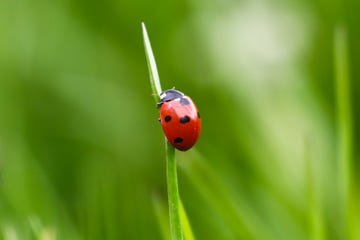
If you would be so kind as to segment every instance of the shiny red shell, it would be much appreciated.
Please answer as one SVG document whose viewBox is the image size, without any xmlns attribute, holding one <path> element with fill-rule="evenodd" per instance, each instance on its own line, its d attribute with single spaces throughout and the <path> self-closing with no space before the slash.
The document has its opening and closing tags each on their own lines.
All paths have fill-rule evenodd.
<svg viewBox="0 0 360 240">
<path fill-rule="evenodd" d="M 162 103 L 160 110 L 160 121 L 164 132 L 166 137 L 171 144 L 176 148 L 181 151 L 185 151 L 191 148 L 196 142 L 199 137 L 201 130 L 201 121 L 199 113 L 197 108 L 192 99 L 187 96 L 182 96 L 184 97 L 174 99 L 170 101 Z"/>
</svg>

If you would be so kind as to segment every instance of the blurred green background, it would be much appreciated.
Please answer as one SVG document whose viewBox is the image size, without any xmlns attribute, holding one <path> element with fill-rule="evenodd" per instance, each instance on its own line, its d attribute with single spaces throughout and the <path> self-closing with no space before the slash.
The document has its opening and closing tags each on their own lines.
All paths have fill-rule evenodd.
<svg viewBox="0 0 360 240">
<path fill-rule="evenodd" d="M 196 239 L 345 239 L 344 205 L 341 200 L 341 164 L 343 147 L 346 159 L 358 160 L 359 131 L 358 124 L 360 61 L 360 2 L 356 0 L 333 1 L 307 0 L 284 1 L 280 0 L 236 1 L 232 0 L 142 1 L 106 0 L 102 1 L 66 0 L 0 0 L 0 235 L 1 239 L 169 239 L 168 229 L 164 139 L 151 93 L 140 23 L 145 21 L 156 58 L 163 89 L 175 87 L 193 98 L 200 110 L 203 121 L 203 132 L 195 148 L 185 153 L 177 153 L 180 194 Z M 343 113 L 338 111 L 336 93 L 334 61 L 334 32 L 339 23 L 346 30 L 351 82 L 350 91 L 344 98 L 349 98 L 353 108 Z M 349 168 L 355 176 L 357 164 Z M 358 217 L 352 226 L 360 228 Z M 358 190 L 354 182 L 354 196 Z M 348 132 L 342 139 L 341 132 Z"/>
</svg>

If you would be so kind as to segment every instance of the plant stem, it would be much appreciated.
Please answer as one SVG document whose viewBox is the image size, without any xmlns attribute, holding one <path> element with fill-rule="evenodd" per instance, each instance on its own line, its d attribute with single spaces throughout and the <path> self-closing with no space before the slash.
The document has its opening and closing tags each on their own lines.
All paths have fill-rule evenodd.
<svg viewBox="0 0 360 240">
<path fill-rule="evenodd" d="M 175 154 L 175 150 L 165 137 L 166 147 L 167 176 L 168 196 L 169 210 L 171 235 L 173 240 L 184 240 L 182 229 L 180 216 L 180 212 L 179 203 L 180 205 L 178 186 L 176 164 Z M 148 35 L 146 29 L 145 25 L 146 24 L 142 23 L 142 27 L 144 40 L 144 44 L 146 53 L 146 57 L 149 70 L 151 87 L 153 96 L 156 103 L 160 101 L 161 86 L 156 64 L 155 60 Z"/>
<path fill-rule="evenodd" d="M 168 195 L 168 199 L 170 218 L 170 223 L 171 233 L 172 239 L 180 240 L 184 239 L 182 230 L 181 226 L 180 211 L 180 204 L 178 188 L 177 173 L 175 154 L 175 150 L 173 146 L 166 139 L 166 145 L 167 173 Z"/>
</svg>

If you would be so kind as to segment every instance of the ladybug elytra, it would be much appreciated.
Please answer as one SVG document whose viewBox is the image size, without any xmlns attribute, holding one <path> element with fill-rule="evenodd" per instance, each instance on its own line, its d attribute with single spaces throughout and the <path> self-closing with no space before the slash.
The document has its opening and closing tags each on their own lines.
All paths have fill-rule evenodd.
<svg viewBox="0 0 360 240">
<path fill-rule="evenodd" d="M 160 103 L 157 104 L 160 108 L 160 120 L 163 130 L 168 141 L 176 148 L 181 151 L 185 151 L 191 148 L 196 142 L 199 137 L 201 130 L 201 121 L 199 113 L 196 106 L 190 97 L 187 96 L 183 93 L 174 89 L 170 89 L 165 91 L 160 94 Z"/>
</svg>

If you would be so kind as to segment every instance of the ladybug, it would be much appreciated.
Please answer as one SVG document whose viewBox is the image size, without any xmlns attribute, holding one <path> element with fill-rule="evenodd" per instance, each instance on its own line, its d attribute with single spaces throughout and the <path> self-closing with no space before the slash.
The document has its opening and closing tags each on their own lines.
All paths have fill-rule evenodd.
<svg viewBox="0 0 360 240">
<path fill-rule="evenodd" d="M 197 108 L 191 98 L 187 96 L 183 93 L 174 89 L 168 89 L 170 90 L 163 91 L 160 95 L 160 101 L 157 106 L 160 107 L 160 116 L 159 120 L 161 124 L 166 137 L 169 142 L 177 149 L 181 151 L 185 151 L 191 148 L 196 142 L 199 137 L 201 130 L 201 121 L 199 113 Z"/>
</svg>

